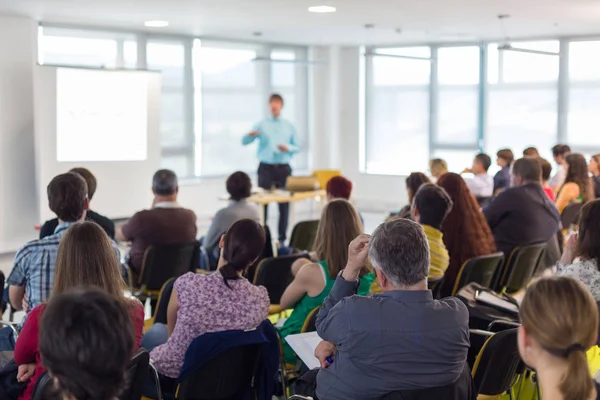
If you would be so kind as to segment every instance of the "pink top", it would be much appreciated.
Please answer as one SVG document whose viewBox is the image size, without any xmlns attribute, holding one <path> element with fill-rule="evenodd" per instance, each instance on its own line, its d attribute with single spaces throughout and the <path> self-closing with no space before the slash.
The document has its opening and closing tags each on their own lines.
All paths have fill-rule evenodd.
<svg viewBox="0 0 600 400">
<path fill-rule="evenodd" d="M 543 189 L 546 194 L 553 203 L 555 200 L 555 193 L 553 189 L 551 187 L 547 186 L 543 186 Z"/>
<path fill-rule="evenodd" d="M 151 357 L 158 372 L 168 377 L 177 378 L 184 361 L 185 354 L 192 341 L 197 337 L 205 333 L 233 330 L 241 330 L 254 329 L 267 318 L 270 302 L 267 291 L 264 287 L 255 286 L 245 279 L 232 280 L 228 281 L 230 288 L 225 285 L 222 275 L 218 272 L 208 275 L 196 274 L 191 272 L 182 276 L 175 281 L 174 288 L 177 292 L 179 307 L 177 313 L 177 319 L 173 333 L 166 344 L 156 347 L 151 353 Z"/>
</svg>

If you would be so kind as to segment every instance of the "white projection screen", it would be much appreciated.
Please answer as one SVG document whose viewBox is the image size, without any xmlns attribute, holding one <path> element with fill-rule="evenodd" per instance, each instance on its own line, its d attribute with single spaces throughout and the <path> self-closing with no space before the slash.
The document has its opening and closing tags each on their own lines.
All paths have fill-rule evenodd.
<svg viewBox="0 0 600 400">
<path fill-rule="evenodd" d="M 112 218 L 127 218 L 142 209 L 150 207 L 152 196 L 150 188 L 152 176 L 160 166 L 159 108 L 160 104 L 160 73 L 145 71 L 114 71 L 45 66 L 38 66 L 35 75 L 35 158 L 40 222 L 55 216 L 48 207 L 46 188 L 52 178 L 75 167 L 87 167 L 98 179 L 98 187 L 90 205 L 93 210 Z"/>
</svg>

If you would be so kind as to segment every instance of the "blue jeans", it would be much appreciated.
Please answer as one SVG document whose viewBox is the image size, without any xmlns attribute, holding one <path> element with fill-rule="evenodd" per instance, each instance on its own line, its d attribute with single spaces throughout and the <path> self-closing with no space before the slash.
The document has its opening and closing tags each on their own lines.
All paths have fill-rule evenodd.
<svg viewBox="0 0 600 400">
<path fill-rule="evenodd" d="M 5 327 L 0 329 L 0 351 L 14 351 L 15 345 L 15 341 L 14 334 L 13 330 L 9 327 Z"/>
<path fill-rule="evenodd" d="M 168 340 L 168 330 L 167 326 L 161 323 L 155 323 L 144 335 L 141 342 L 141 346 L 150 352 L 156 347 L 166 343 Z"/>
</svg>

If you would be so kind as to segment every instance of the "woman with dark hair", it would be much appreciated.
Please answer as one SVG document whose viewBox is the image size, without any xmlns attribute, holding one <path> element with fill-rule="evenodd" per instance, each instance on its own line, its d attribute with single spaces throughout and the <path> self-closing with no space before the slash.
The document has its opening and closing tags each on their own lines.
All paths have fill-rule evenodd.
<svg viewBox="0 0 600 400">
<path fill-rule="evenodd" d="M 441 294 L 449 294 L 453 287 L 460 268 L 464 262 L 474 257 L 491 254 L 496 251 L 494 238 L 479 205 L 475 199 L 461 176 L 454 173 L 449 173 L 440 177 L 437 184 L 446 190 L 454 205 L 452 209 L 442 224 L 443 241 L 450 255 L 450 264 L 444 275 L 444 281 Z"/>
<path fill-rule="evenodd" d="M 585 203 L 594 199 L 593 184 L 589 175 L 587 163 L 585 159 L 581 154 L 571 153 L 565 157 L 566 167 L 566 175 L 565 182 L 560 189 L 556 203 L 556 205 L 560 213 L 570 204 L 576 202 Z"/>
<path fill-rule="evenodd" d="M 180 277 L 175 281 L 167 312 L 167 326 L 156 323 L 142 339 L 142 346 L 151 351 L 151 359 L 159 373 L 164 377 L 176 379 L 183 364 L 186 350 L 195 338 L 205 333 L 232 330 L 245 330 L 254 329 L 267 318 L 270 302 L 266 288 L 259 286 L 255 286 L 243 277 L 243 273 L 257 260 L 265 245 L 265 232 L 263 226 L 252 220 L 244 219 L 234 223 L 220 240 L 221 252 L 217 272 L 207 275 L 190 272 Z"/>
<path fill-rule="evenodd" d="M 392 213 L 389 218 L 406 218 L 411 219 L 411 207 L 414 197 L 418 190 L 422 185 L 427 183 L 431 183 L 430 179 L 424 174 L 419 172 L 412 172 L 406 179 L 406 188 L 408 196 L 409 204 L 405 206 L 396 214 Z"/>
<path fill-rule="evenodd" d="M 600 154 L 596 154 L 591 157 L 588 168 L 593 180 L 594 186 L 594 190 L 595 198 L 600 198 Z"/>
</svg>

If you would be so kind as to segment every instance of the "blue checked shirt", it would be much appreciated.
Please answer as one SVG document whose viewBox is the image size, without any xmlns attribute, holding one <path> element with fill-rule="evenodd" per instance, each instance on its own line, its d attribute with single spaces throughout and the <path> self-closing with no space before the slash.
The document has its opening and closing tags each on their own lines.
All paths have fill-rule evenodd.
<svg viewBox="0 0 600 400">
<path fill-rule="evenodd" d="M 52 289 L 54 282 L 55 269 L 58 247 L 61 239 L 66 231 L 75 222 L 65 222 L 58 225 L 53 235 L 48 236 L 42 239 L 32 241 L 26 244 L 17 252 L 14 263 L 13 269 L 7 279 L 8 286 L 23 286 L 25 289 L 25 295 L 28 300 L 30 310 L 47 301 Z M 120 261 L 120 252 L 113 241 L 113 247 L 115 250 L 118 258 Z M 19 331 L 26 318 L 26 315 L 19 326 Z"/>
</svg>

